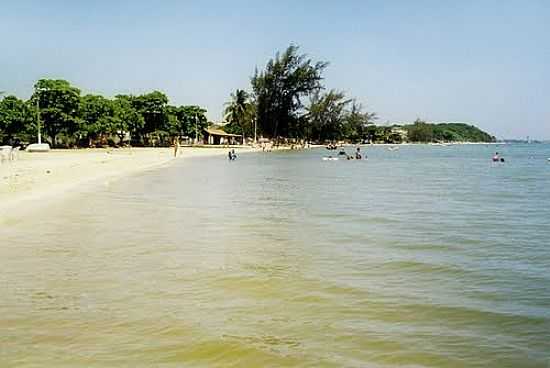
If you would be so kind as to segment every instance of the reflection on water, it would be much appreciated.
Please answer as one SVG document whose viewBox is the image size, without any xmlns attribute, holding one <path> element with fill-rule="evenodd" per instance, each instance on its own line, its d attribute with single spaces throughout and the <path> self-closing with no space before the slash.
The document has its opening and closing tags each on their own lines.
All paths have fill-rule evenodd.
<svg viewBox="0 0 550 368">
<path fill-rule="evenodd" d="M 218 157 L 191 160 L 79 192 L 31 217 L 7 219 L 0 227 L 0 286 L 0 361 L 3 366 L 100 366 L 188 366 L 199 367 L 222 366 L 395 367 L 544 367 L 549 359 L 550 323 L 550 222 L 550 166 L 545 163 L 550 151 L 547 146 L 500 146 L 509 161 L 505 165 L 488 163 L 493 147 L 404 147 L 393 153 L 381 147 L 367 149 L 370 161 L 330 162 L 319 160 L 324 151 L 242 155 L 235 163 Z"/>
</svg>

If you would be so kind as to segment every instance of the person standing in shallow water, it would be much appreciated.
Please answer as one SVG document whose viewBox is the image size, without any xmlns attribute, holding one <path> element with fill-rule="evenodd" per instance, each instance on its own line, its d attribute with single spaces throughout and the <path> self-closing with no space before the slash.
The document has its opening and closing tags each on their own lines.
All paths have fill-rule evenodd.
<svg viewBox="0 0 550 368">
<path fill-rule="evenodd" d="M 505 162 L 505 159 L 504 158 L 500 156 L 499 152 L 496 152 L 492 159 L 493 162 L 503 162 L 501 163 Z"/>
<path fill-rule="evenodd" d="M 360 151 L 360 147 L 357 147 L 355 155 L 355 159 L 359 159 L 358 160 L 362 159 L 362 156 Z"/>
</svg>

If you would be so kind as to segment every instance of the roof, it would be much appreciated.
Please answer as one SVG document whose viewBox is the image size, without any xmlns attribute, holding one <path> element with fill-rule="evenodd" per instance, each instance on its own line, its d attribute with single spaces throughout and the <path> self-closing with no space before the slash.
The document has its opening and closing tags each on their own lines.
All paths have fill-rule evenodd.
<svg viewBox="0 0 550 368">
<path fill-rule="evenodd" d="M 241 137 L 241 135 L 227 133 L 224 131 L 220 129 L 207 128 L 206 127 L 205 132 L 211 135 L 221 136 L 232 137 Z"/>
</svg>

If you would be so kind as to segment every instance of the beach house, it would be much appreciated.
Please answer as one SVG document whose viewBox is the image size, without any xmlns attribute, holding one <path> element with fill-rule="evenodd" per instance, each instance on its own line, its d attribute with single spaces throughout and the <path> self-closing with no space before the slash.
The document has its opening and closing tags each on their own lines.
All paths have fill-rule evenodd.
<svg viewBox="0 0 550 368">
<path fill-rule="evenodd" d="M 243 137 L 240 135 L 227 133 L 220 129 L 210 128 L 206 128 L 203 132 L 204 140 L 204 144 L 215 145 L 243 145 Z"/>
</svg>

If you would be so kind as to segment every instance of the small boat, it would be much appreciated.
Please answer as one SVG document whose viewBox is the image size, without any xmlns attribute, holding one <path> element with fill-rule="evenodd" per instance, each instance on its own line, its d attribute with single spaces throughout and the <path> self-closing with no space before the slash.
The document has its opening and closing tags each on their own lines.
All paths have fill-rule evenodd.
<svg viewBox="0 0 550 368">
<path fill-rule="evenodd" d="M 327 161 L 336 161 L 340 159 L 336 157 L 335 157 L 323 157 L 322 160 Z"/>
<path fill-rule="evenodd" d="M 399 149 L 399 147 L 388 147 L 388 150 L 391 151 L 398 151 Z"/>
<path fill-rule="evenodd" d="M 36 143 L 38 144 L 31 144 L 26 147 L 25 151 L 28 152 L 48 152 L 50 151 L 50 147 L 49 144 L 45 143 L 39 143 L 41 144 Z"/>
</svg>

